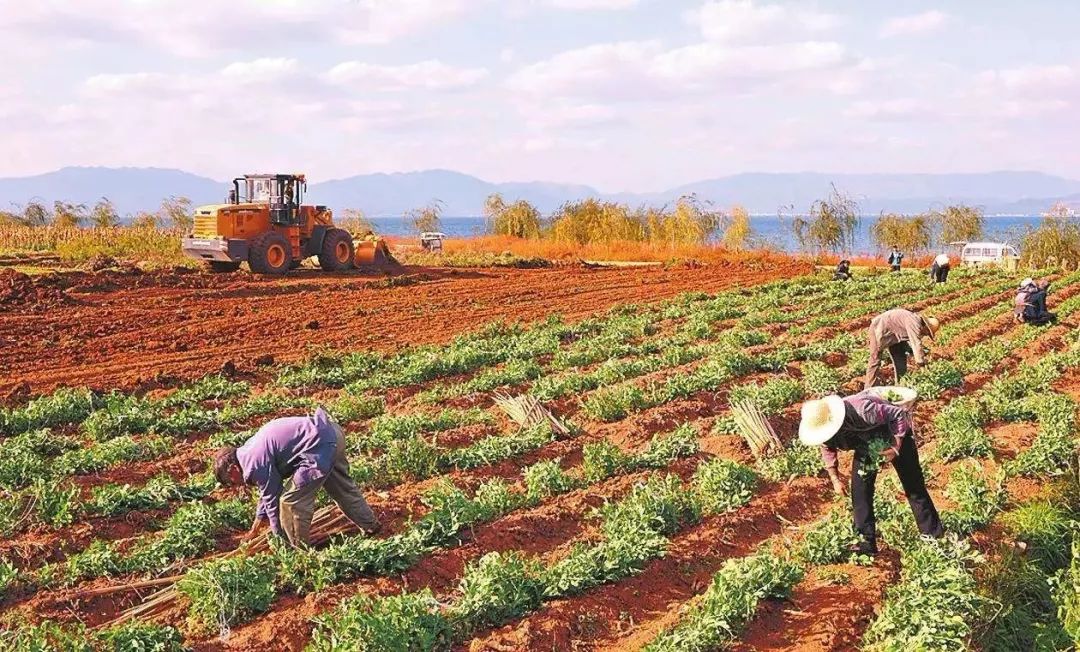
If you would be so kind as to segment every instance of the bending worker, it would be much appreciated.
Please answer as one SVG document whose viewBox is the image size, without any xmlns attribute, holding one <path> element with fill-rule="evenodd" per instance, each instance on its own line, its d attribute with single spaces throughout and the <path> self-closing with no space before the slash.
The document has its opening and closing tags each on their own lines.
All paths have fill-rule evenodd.
<svg viewBox="0 0 1080 652">
<path fill-rule="evenodd" d="M 872 320 L 869 331 L 869 349 L 870 353 L 864 387 L 868 389 L 876 384 L 881 363 L 881 352 L 887 349 L 893 364 L 894 372 L 894 381 L 898 383 L 907 372 L 907 355 L 911 353 L 917 364 L 923 364 L 924 358 L 921 337 L 926 336 L 933 338 L 940 326 L 939 320 L 934 317 L 924 317 L 907 309 L 897 308 L 880 314 Z"/>
<path fill-rule="evenodd" d="M 218 450 L 214 462 L 214 472 L 218 481 L 225 486 L 248 484 L 259 488 L 260 496 L 255 520 L 246 539 L 253 539 L 264 531 L 267 525 L 275 535 L 284 535 L 293 546 L 308 544 L 317 491 L 323 487 L 351 521 L 368 534 L 378 532 L 380 526 L 359 488 L 349 475 L 349 466 L 345 453 L 345 439 L 341 429 L 320 406 L 312 417 L 292 417 L 275 419 L 266 424 L 240 448 L 226 447 Z"/>
<path fill-rule="evenodd" d="M 821 455 L 833 487 L 838 494 L 845 495 L 844 481 L 838 469 L 838 450 L 854 450 L 850 481 L 854 528 L 863 539 L 850 550 L 862 554 L 876 554 L 876 522 L 873 505 L 876 479 L 880 464 L 891 462 L 899 477 L 920 532 L 936 538 L 942 537 L 944 532 L 939 515 L 927 490 L 912 431 L 909 412 L 867 392 L 863 392 L 846 398 L 833 395 L 803 403 L 798 439 L 805 445 L 821 447 Z M 883 450 L 879 460 L 869 460 L 869 443 L 876 438 L 892 444 Z"/>
</svg>

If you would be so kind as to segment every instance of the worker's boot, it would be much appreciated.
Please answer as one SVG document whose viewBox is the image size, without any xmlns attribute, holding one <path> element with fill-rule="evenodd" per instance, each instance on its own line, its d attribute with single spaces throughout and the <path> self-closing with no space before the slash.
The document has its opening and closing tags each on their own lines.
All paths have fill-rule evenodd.
<svg viewBox="0 0 1080 652">
<path fill-rule="evenodd" d="M 874 543 L 863 540 L 848 547 L 848 551 L 853 554 L 872 556 L 876 555 L 878 551 L 876 544 Z"/>
</svg>

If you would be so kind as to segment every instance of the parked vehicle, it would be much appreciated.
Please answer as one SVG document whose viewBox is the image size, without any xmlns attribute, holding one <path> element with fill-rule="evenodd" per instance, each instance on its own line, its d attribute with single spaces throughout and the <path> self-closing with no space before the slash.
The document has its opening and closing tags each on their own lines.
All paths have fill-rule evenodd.
<svg viewBox="0 0 1080 652">
<path fill-rule="evenodd" d="M 992 242 L 970 242 L 964 244 L 961 251 L 961 264 L 965 266 L 1001 266 L 1014 269 L 1020 257 L 1016 248 L 1006 243 Z"/>
</svg>

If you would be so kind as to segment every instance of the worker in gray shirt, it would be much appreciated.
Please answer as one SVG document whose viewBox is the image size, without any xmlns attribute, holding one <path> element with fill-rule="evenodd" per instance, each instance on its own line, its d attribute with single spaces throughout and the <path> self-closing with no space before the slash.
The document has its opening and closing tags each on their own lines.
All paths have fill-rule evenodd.
<svg viewBox="0 0 1080 652">
<path fill-rule="evenodd" d="M 879 369 L 881 365 L 881 353 L 887 349 L 893 364 L 894 370 L 894 381 L 898 383 L 907 371 L 907 355 L 912 355 L 917 364 L 923 364 L 924 358 L 921 337 L 926 336 L 933 338 L 940 326 L 939 320 L 932 316 L 924 317 L 907 309 L 897 308 L 882 313 L 872 320 L 869 331 L 869 349 L 870 353 L 864 387 L 868 389 L 877 383 Z"/>
</svg>

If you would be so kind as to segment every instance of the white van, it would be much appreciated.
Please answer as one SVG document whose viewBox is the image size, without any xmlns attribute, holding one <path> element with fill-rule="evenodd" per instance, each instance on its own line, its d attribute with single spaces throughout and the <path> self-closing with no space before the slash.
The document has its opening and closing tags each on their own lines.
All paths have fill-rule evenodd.
<svg viewBox="0 0 1080 652">
<path fill-rule="evenodd" d="M 1006 243 L 988 242 L 970 242 L 963 245 L 961 253 L 961 264 L 965 266 L 1003 266 L 1009 268 L 1015 268 L 1016 263 L 1019 259 L 1019 254 L 1016 248 Z"/>
</svg>

